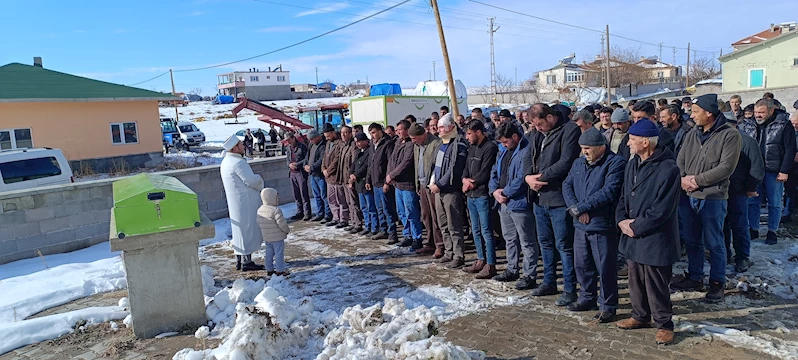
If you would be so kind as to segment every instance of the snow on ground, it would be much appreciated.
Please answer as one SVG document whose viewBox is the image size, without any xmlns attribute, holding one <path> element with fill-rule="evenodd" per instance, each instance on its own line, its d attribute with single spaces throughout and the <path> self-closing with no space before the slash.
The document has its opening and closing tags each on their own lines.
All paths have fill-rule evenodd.
<svg viewBox="0 0 798 360">
<path fill-rule="evenodd" d="M 92 295 L 126 288 L 126 278 L 121 257 L 116 256 L 91 262 L 77 262 L 61 265 L 26 275 L 9 278 L 0 281 L 0 314 L 0 327 L 19 321 L 49 308 L 67 303 L 71 301 Z"/>
<path fill-rule="evenodd" d="M 743 348 L 752 349 L 777 358 L 788 359 L 794 359 L 798 358 L 798 342 L 779 339 L 773 337 L 767 334 L 761 333 L 756 336 L 752 336 L 749 332 L 735 329 L 721 327 L 705 324 L 694 324 L 687 322 L 682 322 L 677 326 L 676 331 L 683 332 L 689 332 L 721 340 L 736 348 Z"/>
<path fill-rule="evenodd" d="M 187 360 L 213 358 L 219 360 L 254 359 L 350 359 L 354 358 L 383 359 L 405 358 L 410 359 L 484 359 L 484 352 L 470 352 L 436 337 L 439 322 L 435 314 L 423 305 L 408 310 L 403 300 L 386 298 L 384 307 L 378 303 L 366 308 L 359 305 L 345 309 L 340 317 L 334 310 L 317 310 L 311 297 L 294 298 L 290 295 L 292 286 L 282 277 L 274 276 L 267 282 L 238 279 L 231 288 L 219 291 L 208 304 L 208 315 L 218 327 L 213 331 L 218 333 L 220 328 L 226 334 L 221 345 L 214 349 L 198 351 L 185 349 L 177 353 L 173 360 Z"/>
<path fill-rule="evenodd" d="M 83 323 L 79 326 L 95 325 L 113 320 L 122 319 L 129 315 L 126 308 L 115 306 L 108 307 L 92 307 L 59 314 L 21 321 L 0 324 L 0 355 L 23 346 L 56 338 L 80 329 L 75 329 L 76 324 Z"/>
</svg>

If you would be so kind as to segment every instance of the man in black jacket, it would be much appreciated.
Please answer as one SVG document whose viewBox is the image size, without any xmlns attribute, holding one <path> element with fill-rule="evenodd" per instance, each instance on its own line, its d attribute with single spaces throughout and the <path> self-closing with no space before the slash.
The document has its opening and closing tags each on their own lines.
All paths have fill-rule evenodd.
<svg viewBox="0 0 798 360">
<path fill-rule="evenodd" d="M 673 342 L 672 306 L 669 287 L 672 274 L 672 266 L 679 258 L 677 203 L 679 194 L 680 174 L 672 151 L 657 144 L 659 132 L 653 124 L 639 122 L 630 127 L 629 147 L 634 156 L 626 165 L 621 195 L 615 213 L 615 219 L 622 233 L 619 248 L 627 259 L 629 270 L 629 287 L 632 310 L 631 317 L 617 323 L 618 327 L 625 330 L 649 327 L 652 317 L 658 329 L 655 339 L 658 344 L 667 344 Z"/>
<path fill-rule="evenodd" d="M 363 235 L 378 235 L 379 222 L 374 195 L 370 185 L 370 179 L 368 172 L 368 168 L 371 157 L 372 149 L 368 137 L 363 133 L 358 133 L 355 137 L 357 149 L 354 161 L 350 169 L 350 173 L 349 178 L 354 184 L 363 218 L 363 230 L 358 234 Z"/>
<path fill-rule="evenodd" d="M 318 215 L 311 221 L 318 221 L 322 220 L 322 224 L 326 223 L 332 220 L 332 214 L 327 195 L 327 184 L 322 169 L 322 163 L 327 145 L 326 139 L 317 131 L 314 129 L 308 132 L 308 138 L 311 144 L 307 161 L 303 168 L 310 176 L 310 184 L 316 204 Z"/>
<path fill-rule="evenodd" d="M 461 189 L 464 169 L 467 155 L 467 146 L 458 133 L 452 114 L 448 114 L 440 118 L 438 125 L 439 135 L 442 141 L 435 159 L 433 172 L 429 187 L 435 195 L 436 211 L 444 242 L 444 256 L 436 261 L 451 269 L 459 268 L 464 265 L 463 212 L 464 199 Z"/>
<path fill-rule="evenodd" d="M 750 235 L 748 223 L 748 199 L 757 197 L 757 189 L 763 179 L 765 171 L 763 160 L 757 141 L 741 131 L 741 151 L 737 165 L 730 179 L 727 204 L 727 214 L 724 226 L 724 233 L 727 256 L 727 264 L 732 258 L 732 248 L 734 249 L 735 271 L 739 273 L 746 272 L 750 264 Z M 728 123 L 734 127 L 737 123 L 737 119 L 727 118 Z"/>
<path fill-rule="evenodd" d="M 750 200 L 748 213 L 751 238 L 755 240 L 759 235 L 759 209 L 764 195 L 768 201 L 768 229 L 766 244 L 777 244 L 776 231 L 779 227 L 783 208 L 782 199 L 784 191 L 784 184 L 788 179 L 793 166 L 796 149 L 795 131 L 790 122 L 787 113 L 777 107 L 772 99 L 764 98 L 756 102 L 754 109 L 755 120 L 748 119 L 738 126 L 739 130 L 747 134 L 758 141 L 765 165 L 765 177 L 758 191 L 759 197 Z"/>
<path fill-rule="evenodd" d="M 490 279 L 496 275 L 496 258 L 493 237 L 493 231 L 490 225 L 490 210 L 492 203 L 488 195 L 488 186 L 492 168 L 496 160 L 498 146 L 486 137 L 484 123 L 475 119 L 466 125 L 466 137 L 470 144 L 467 155 L 466 166 L 463 173 L 463 184 L 462 189 L 467 198 L 467 203 L 477 255 L 477 261 L 464 271 L 477 274 L 476 279 Z"/>
<path fill-rule="evenodd" d="M 368 168 L 370 181 L 367 185 L 367 189 L 374 192 L 375 201 L 380 222 L 380 232 L 372 237 L 373 240 L 387 239 L 391 242 L 398 242 L 398 238 L 396 224 L 396 209 L 394 195 L 392 191 L 384 191 L 388 162 L 394 148 L 394 141 L 388 138 L 383 129 L 382 125 L 373 122 L 368 128 L 371 135 L 373 146 L 373 150 Z"/>
<path fill-rule="evenodd" d="M 297 140 L 293 133 L 288 133 L 287 138 L 288 146 L 286 158 L 289 168 L 289 176 L 292 186 L 297 209 L 296 214 L 290 218 L 293 220 L 310 220 L 312 215 L 310 200 L 307 181 L 308 179 L 308 174 L 305 170 L 305 164 L 307 163 L 308 153 L 307 146 Z"/>
<path fill-rule="evenodd" d="M 657 125 L 660 131 L 658 144 L 668 148 L 671 152 L 675 152 L 674 138 L 672 133 L 661 127 L 659 125 L 654 119 L 656 108 L 655 110 L 655 105 L 647 101 L 639 101 L 634 104 L 630 113 L 632 124 L 644 119 L 652 122 Z M 618 154 L 628 160 L 631 156 L 628 144 L 629 136 L 628 134 L 623 140 L 619 148 Z"/>
<path fill-rule="evenodd" d="M 578 142 L 581 130 L 574 122 L 568 121 L 565 115 L 544 104 L 534 104 L 538 110 L 533 119 L 537 131 L 532 133 L 530 138 L 531 168 L 526 172 L 525 181 L 530 187 L 537 229 L 537 236 L 541 251 L 544 267 L 543 283 L 532 291 L 533 296 L 552 295 L 558 293 L 556 281 L 557 252 L 561 259 L 563 271 L 564 291 L 554 305 L 566 306 L 577 300 L 575 272 L 573 266 L 573 225 L 569 217 L 562 192 L 562 183 L 566 178 L 574 160 L 579 157 L 580 149 Z"/>
</svg>

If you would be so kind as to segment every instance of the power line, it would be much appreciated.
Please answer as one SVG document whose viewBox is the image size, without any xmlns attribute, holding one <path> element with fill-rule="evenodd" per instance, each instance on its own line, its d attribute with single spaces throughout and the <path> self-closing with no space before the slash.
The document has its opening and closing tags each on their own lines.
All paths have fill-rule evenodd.
<svg viewBox="0 0 798 360">
<path fill-rule="evenodd" d="M 163 76 L 169 73 L 169 71 L 167 71 L 163 73 L 152 78 L 139 82 L 132 84 L 127 85 L 129 86 L 133 86 L 141 84 L 154 80 Z"/>
<path fill-rule="evenodd" d="M 603 31 L 566 23 L 537 16 L 532 15 L 501 7 L 493 5 L 488 4 L 480 1 L 474 0 L 469 0 L 469 1 L 489 7 L 524 16 L 533 18 L 552 23 L 556 24 L 575 28 L 587 31 L 598 33 L 602 33 Z M 609 34 L 614 37 L 644 44 L 656 47 L 660 47 L 660 44 L 657 44 L 627 37 L 615 34 Z M 711 51 L 701 51 L 699 52 L 712 53 Z M 686 48 L 678 48 L 684 50 Z"/>
<path fill-rule="evenodd" d="M 392 6 L 342 26 L 326 32 L 287 46 L 268 52 L 243 59 L 220 64 L 198 68 L 179 70 L 175 70 L 175 72 L 184 72 L 205 70 L 230 65 L 250 60 L 268 55 L 294 47 L 311 41 L 333 33 L 342 30 L 396 8 L 410 1 L 411 0 L 405 0 Z M 252 0 L 257 1 L 259 0 Z"/>
</svg>

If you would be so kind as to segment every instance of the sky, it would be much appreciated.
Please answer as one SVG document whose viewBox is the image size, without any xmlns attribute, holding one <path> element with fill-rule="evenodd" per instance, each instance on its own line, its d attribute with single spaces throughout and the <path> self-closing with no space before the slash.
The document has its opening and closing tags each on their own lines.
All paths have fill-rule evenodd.
<svg viewBox="0 0 798 360">
<path fill-rule="evenodd" d="M 445 67 L 433 14 L 426 0 L 413 0 L 385 13 L 320 38 L 272 54 L 229 65 L 198 71 L 182 71 L 222 64 L 271 52 L 342 26 L 401 2 L 403 0 L 165 0 L 107 1 L 3 0 L 0 46 L 0 65 L 13 62 L 31 64 L 35 55 L 43 58 L 44 68 L 157 91 L 171 91 L 169 75 L 146 81 L 173 68 L 177 91 L 188 92 L 199 87 L 204 95 L 216 94 L 217 74 L 254 67 L 263 70 L 280 65 L 290 72 L 290 83 L 314 83 L 328 79 L 343 84 L 359 81 L 373 84 L 389 82 L 412 88 L 420 81 L 445 78 Z M 438 0 L 454 77 L 471 87 L 490 84 L 490 38 L 487 18 L 495 16 L 495 64 L 497 73 L 521 82 L 534 73 L 554 66 L 564 57 L 575 52 L 577 61 L 591 61 L 601 50 L 601 32 L 609 24 L 611 45 L 632 49 L 645 56 L 659 56 L 662 42 L 662 61 L 674 63 L 682 65 L 686 63 L 688 41 L 696 56 L 715 58 L 732 50 L 730 43 L 767 29 L 770 24 L 798 20 L 798 1 L 771 1 L 766 12 L 748 13 L 750 0 L 702 0 L 678 5 L 659 1 L 596 1 L 478 0 Z"/>
</svg>

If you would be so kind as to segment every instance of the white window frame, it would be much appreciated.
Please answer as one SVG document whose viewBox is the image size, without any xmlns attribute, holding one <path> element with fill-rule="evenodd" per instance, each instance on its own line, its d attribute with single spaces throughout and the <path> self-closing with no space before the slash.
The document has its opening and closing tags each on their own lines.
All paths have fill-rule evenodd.
<svg viewBox="0 0 798 360">
<path fill-rule="evenodd" d="M 259 76 L 250 76 L 250 82 L 259 82 Z"/>
<path fill-rule="evenodd" d="M 277 81 L 280 82 L 284 82 L 286 81 L 286 77 L 284 76 L 279 76 L 279 74 L 277 77 Z"/>
<path fill-rule="evenodd" d="M 748 70 L 748 74 L 747 88 L 759 89 L 760 88 L 766 88 L 766 69 L 764 68 L 751 68 L 749 69 Z M 752 71 L 756 71 L 757 70 L 762 70 L 762 86 L 758 86 L 758 87 L 751 86 L 751 75 Z"/>
<path fill-rule="evenodd" d="M 138 125 L 136 121 L 127 121 L 123 122 L 116 122 L 110 123 L 109 128 L 111 139 L 112 145 L 116 146 L 117 145 L 131 145 L 139 143 Z M 135 125 L 136 135 L 136 142 L 126 142 L 124 134 L 124 124 L 129 124 L 131 123 Z M 113 126 L 117 124 L 120 128 L 120 142 L 115 144 L 113 137 Z"/>
<path fill-rule="evenodd" d="M 584 72 L 574 71 L 566 71 L 566 76 L 565 74 L 566 82 L 567 83 L 585 82 L 584 81 Z"/>
<path fill-rule="evenodd" d="M 9 134 L 11 142 L 11 149 L 20 149 L 17 145 L 15 130 L 29 130 L 31 134 L 31 147 L 29 148 L 34 148 L 33 137 L 33 133 L 32 128 L 8 128 L 4 129 L 0 129 L 0 132 L 9 132 Z M 4 149 L 0 149 L 1 150 L 6 150 Z"/>
<path fill-rule="evenodd" d="M 546 84 L 549 85 L 556 85 L 557 83 L 557 76 L 556 74 L 552 74 L 550 75 L 546 75 Z"/>
</svg>

